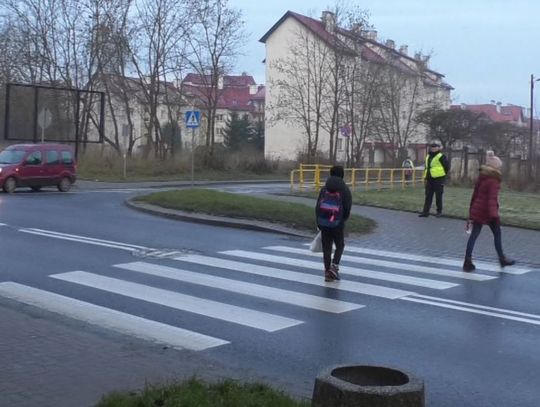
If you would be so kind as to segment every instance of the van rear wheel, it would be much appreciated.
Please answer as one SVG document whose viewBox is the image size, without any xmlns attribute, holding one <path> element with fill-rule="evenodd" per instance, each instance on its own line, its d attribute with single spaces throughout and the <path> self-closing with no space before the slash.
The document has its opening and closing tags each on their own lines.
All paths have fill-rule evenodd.
<svg viewBox="0 0 540 407">
<path fill-rule="evenodd" d="M 3 185 L 3 190 L 7 193 L 12 193 L 15 191 L 17 184 L 17 183 L 15 179 L 16 178 L 10 177 L 6 179 Z"/>
<path fill-rule="evenodd" d="M 70 179 L 67 177 L 63 177 L 60 182 L 57 186 L 58 190 L 62 192 L 68 192 L 70 189 L 72 184 Z"/>
</svg>

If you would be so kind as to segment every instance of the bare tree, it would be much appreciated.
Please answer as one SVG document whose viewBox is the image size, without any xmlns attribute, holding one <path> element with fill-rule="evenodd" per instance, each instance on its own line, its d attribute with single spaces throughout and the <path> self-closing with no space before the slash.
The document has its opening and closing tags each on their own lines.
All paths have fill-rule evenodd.
<svg viewBox="0 0 540 407">
<path fill-rule="evenodd" d="M 469 142 L 473 136 L 478 133 L 479 128 L 483 127 L 483 114 L 461 109 L 451 109 L 445 110 L 437 107 L 420 112 L 417 116 L 416 120 L 427 127 L 429 132 L 429 138 L 440 141 L 442 146 L 445 151 L 451 150 L 454 145 L 459 142 Z"/>
<path fill-rule="evenodd" d="M 366 140 L 373 132 L 378 100 L 379 100 L 378 94 L 381 84 L 380 79 L 381 65 L 370 63 L 366 64 L 356 63 L 350 68 L 349 77 L 347 90 L 346 119 L 350 126 L 350 144 L 349 159 L 351 165 L 361 165 Z"/>
<path fill-rule="evenodd" d="M 181 6 L 176 0 L 142 0 L 137 3 L 136 10 L 137 32 L 134 36 L 134 41 L 132 45 L 132 63 L 138 75 L 141 93 L 146 111 L 147 148 L 153 147 L 155 156 L 165 158 L 165 148 L 161 135 L 161 127 L 158 108 L 163 100 L 163 96 L 167 86 L 166 79 L 172 64 L 171 59 L 175 57 L 178 49 L 181 45 L 185 35 L 184 27 L 188 24 L 186 8 Z"/>
<path fill-rule="evenodd" d="M 330 45 L 329 52 L 328 81 L 324 98 L 324 105 L 322 126 L 329 136 L 329 159 L 333 162 L 337 157 L 337 144 L 340 127 L 347 126 L 353 127 L 350 109 L 351 98 L 354 94 L 351 89 L 356 86 L 352 82 L 358 72 L 360 72 L 361 46 L 359 34 L 362 29 L 369 26 L 367 12 L 348 0 L 337 0 L 334 5 L 325 9 L 331 11 L 323 13 L 323 23 L 327 31 L 332 35 L 329 40 Z"/>
<path fill-rule="evenodd" d="M 190 15 L 191 29 L 189 33 L 190 60 L 190 66 L 198 75 L 202 85 L 197 95 L 204 108 L 203 114 L 206 120 L 206 145 L 209 149 L 210 156 L 212 156 L 215 139 L 215 125 L 219 94 L 220 77 L 228 72 L 232 68 L 239 53 L 244 44 L 246 37 L 241 11 L 230 7 L 227 0 L 193 0 L 190 6 L 192 10 Z"/>
<path fill-rule="evenodd" d="M 420 123 L 415 119 L 424 101 L 424 76 L 422 70 L 418 72 L 395 60 L 396 64 L 386 64 L 382 71 L 381 83 L 379 97 L 377 104 L 377 115 L 374 122 L 378 140 L 393 147 L 384 151 L 390 153 L 390 159 L 394 164 L 405 157 L 407 146 L 412 136 L 416 134 Z"/>
<path fill-rule="evenodd" d="M 276 121 L 283 121 L 300 127 L 303 131 L 306 138 L 305 149 L 307 162 L 312 162 L 318 154 L 320 136 L 323 125 L 324 103 L 330 76 L 329 67 L 331 59 L 329 46 L 303 27 L 299 27 L 295 34 L 295 40 L 289 47 L 289 55 L 273 62 L 272 68 L 277 72 L 276 77 L 271 79 L 271 86 L 275 88 L 278 95 L 274 106 L 270 106 L 275 116 L 266 118 L 270 125 Z"/>
</svg>

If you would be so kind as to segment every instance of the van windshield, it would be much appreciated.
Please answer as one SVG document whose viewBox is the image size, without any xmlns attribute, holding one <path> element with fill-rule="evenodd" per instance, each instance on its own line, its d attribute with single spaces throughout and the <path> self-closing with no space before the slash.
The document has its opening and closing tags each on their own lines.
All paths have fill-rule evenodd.
<svg viewBox="0 0 540 407">
<path fill-rule="evenodd" d="M 24 150 L 5 150 L 0 153 L 0 164 L 17 164 L 21 163 L 24 156 L 25 152 Z"/>
</svg>

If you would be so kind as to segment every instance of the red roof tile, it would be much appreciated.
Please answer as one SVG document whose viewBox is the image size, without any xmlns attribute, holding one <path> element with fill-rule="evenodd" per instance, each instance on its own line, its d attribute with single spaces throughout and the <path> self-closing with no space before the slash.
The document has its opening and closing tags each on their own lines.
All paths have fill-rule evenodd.
<svg viewBox="0 0 540 407">
<path fill-rule="evenodd" d="M 265 43 L 268 38 L 287 18 L 292 17 L 309 29 L 330 46 L 339 46 L 354 54 L 354 50 L 348 47 L 333 34 L 326 30 L 322 21 L 311 18 L 288 10 L 275 25 L 258 41 Z M 415 59 L 392 48 L 373 40 L 368 39 L 354 32 L 337 27 L 336 29 L 342 34 L 355 39 L 363 43 L 360 52 L 361 57 L 369 61 L 377 63 L 391 63 L 393 62 L 364 45 L 366 42 L 371 43 L 401 58 L 406 58 L 412 61 L 417 61 Z M 411 73 L 415 71 L 399 60 L 393 64 L 399 69 L 405 72 Z M 441 86 L 449 89 L 453 89 L 451 86 L 443 82 L 440 84 L 434 81 L 428 80 L 428 84 L 435 86 Z M 426 67 L 426 70 L 442 78 L 445 76 Z"/>
<path fill-rule="evenodd" d="M 264 85 L 259 85 L 257 93 L 250 99 L 255 100 L 264 100 L 265 98 L 266 89 Z"/>
<path fill-rule="evenodd" d="M 234 86 L 237 87 L 243 87 L 253 85 L 257 85 L 253 77 L 249 75 L 223 75 L 223 83 L 224 87 Z M 208 86 L 211 81 L 210 75 L 203 75 L 192 73 L 190 73 L 184 78 L 183 83 L 190 84 L 197 86 Z"/>
<path fill-rule="evenodd" d="M 265 95 L 265 86 L 259 86 L 257 94 L 250 94 L 250 86 L 239 87 L 237 86 L 226 86 L 222 89 L 218 90 L 219 95 L 217 107 L 220 109 L 247 111 L 253 111 L 254 107 L 251 101 L 264 99 Z M 190 94 L 194 97 L 200 99 L 201 103 L 204 104 L 210 95 L 211 89 L 207 87 L 199 86 L 195 86 L 188 84 L 184 84 L 183 89 L 185 92 Z"/>
<path fill-rule="evenodd" d="M 523 113 L 522 107 L 518 106 L 508 105 L 510 106 L 498 106 L 493 104 L 489 104 L 469 105 L 464 104 L 460 105 L 453 105 L 449 108 L 454 109 L 464 109 L 479 113 L 483 113 L 490 118 L 493 122 L 516 122 L 516 123 L 520 121 L 524 122 Z M 499 108 L 499 111 L 496 109 Z"/>
</svg>

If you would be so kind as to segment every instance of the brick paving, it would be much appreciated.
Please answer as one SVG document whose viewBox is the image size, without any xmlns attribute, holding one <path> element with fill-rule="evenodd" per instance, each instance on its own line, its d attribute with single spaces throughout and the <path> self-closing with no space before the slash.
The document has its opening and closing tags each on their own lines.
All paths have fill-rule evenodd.
<svg viewBox="0 0 540 407">
<path fill-rule="evenodd" d="M 37 309 L 2 300 L 0 304 L 0 353 L 1 357 L 0 374 L 0 407 L 85 407 L 95 405 L 103 394 L 111 391 L 141 389 L 147 384 L 164 382 L 196 376 L 210 380 L 217 380 L 222 377 L 234 377 L 238 375 L 231 367 L 215 365 L 199 353 L 187 351 L 177 351 L 131 337 L 125 337 L 90 326 L 86 326 Z"/>
</svg>

